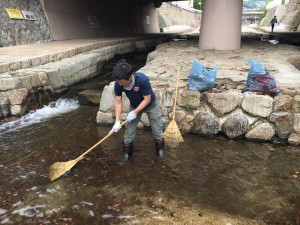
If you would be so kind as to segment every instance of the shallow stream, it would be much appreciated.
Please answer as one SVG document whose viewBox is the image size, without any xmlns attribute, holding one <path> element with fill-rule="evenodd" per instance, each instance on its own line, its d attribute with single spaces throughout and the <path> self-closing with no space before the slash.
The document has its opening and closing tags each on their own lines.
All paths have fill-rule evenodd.
<svg viewBox="0 0 300 225">
<path fill-rule="evenodd" d="M 233 224 L 300 224 L 300 149 L 296 147 L 252 142 L 241 140 L 229 140 L 223 137 L 206 137 L 191 135 L 184 136 L 184 143 L 175 148 L 167 147 L 164 160 L 157 158 L 150 130 L 138 130 L 133 158 L 129 162 L 123 162 L 121 146 L 123 131 L 111 136 L 79 162 L 68 172 L 52 183 L 48 177 L 48 168 L 55 162 L 64 162 L 76 158 L 109 133 L 110 127 L 100 126 L 95 122 L 98 107 L 80 106 L 76 99 L 61 99 L 47 107 L 36 111 L 17 121 L 0 125 L 0 224 L 147 224 Z"/>
</svg>

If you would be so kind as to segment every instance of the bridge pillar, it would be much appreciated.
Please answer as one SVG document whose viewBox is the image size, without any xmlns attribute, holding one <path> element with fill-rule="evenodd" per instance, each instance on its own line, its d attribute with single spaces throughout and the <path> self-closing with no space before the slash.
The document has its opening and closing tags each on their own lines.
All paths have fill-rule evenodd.
<svg viewBox="0 0 300 225">
<path fill-rule="evenodd" d="M 220 50 L 228 50 L 239 49 L 241 44 L 241 37 L 242 15 L 242 6 L 243 0 L 206 0 L 204 4 L 200 31 L 199 44 L 200 49 L 213 50 L 211 49 Z"/>
</svg>

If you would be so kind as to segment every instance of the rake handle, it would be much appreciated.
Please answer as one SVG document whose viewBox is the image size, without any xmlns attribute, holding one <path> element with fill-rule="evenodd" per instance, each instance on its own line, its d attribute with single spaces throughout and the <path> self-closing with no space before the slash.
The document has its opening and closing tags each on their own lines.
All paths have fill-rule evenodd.
<svg viewBox="0 0 300 225">
<path fill-rule="evenodd" d="M 175 97 L 174 101 L 173 112 L 172 120 L 175 120 L 176 103 L 177 101 L 178 89 L 179 81 L 180 67 L 178 67 L 177 79 L 175 80 L 177 80 L 176 83 Z"/>
<path fill-rule="evenodd" d="M 75 159 L 76 162 L 80 161 L 83 157 L 91 151 L 105 140 L 115 132 L 109 132 L 107 135 L 98 142 L 95 144 L 85 152 Z M 127 119 L 120 125 L 122 126 L 128 121 Z"/>
</svg>

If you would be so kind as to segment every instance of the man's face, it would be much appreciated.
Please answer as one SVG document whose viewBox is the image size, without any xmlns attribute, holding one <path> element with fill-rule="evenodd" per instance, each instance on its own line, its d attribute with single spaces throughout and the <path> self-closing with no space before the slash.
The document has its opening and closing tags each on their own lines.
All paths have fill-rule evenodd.
<svg viewBox="0 0 300 225">
<path fill-rule="evenodd" d="M 130 84 L 132 80 L 132 76 L 130 76 L 130 78 L 128 80 L 124 79 L 117 80 L 118 84 L 121 86 L 126 87 Z"/>
</svg>

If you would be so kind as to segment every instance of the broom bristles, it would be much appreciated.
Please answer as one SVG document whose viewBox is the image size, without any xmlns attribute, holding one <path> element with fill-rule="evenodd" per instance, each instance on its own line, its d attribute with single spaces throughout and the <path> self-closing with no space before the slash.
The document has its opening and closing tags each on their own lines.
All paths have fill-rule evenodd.
<svg viewBox="0 0 300 225">
<path fill-rule="evenodd" d="M 175 120 L 172 120 L 166 129 L 164 133 L 164 138 L 166 142 L 175 143 L 177 143 L 184 142 L 184 141 L 181 134 L 179 129 Z"/>
<path fill-rule="evenodd" d="M 49 177 L 51 181 L 52 181 L 58 178 L 68 171 L 76 164 L 78 160 L 69 160 L 71 161 L 63 162 L 57 162 L 51 165 L 49 169 Z"/>
</svg>

